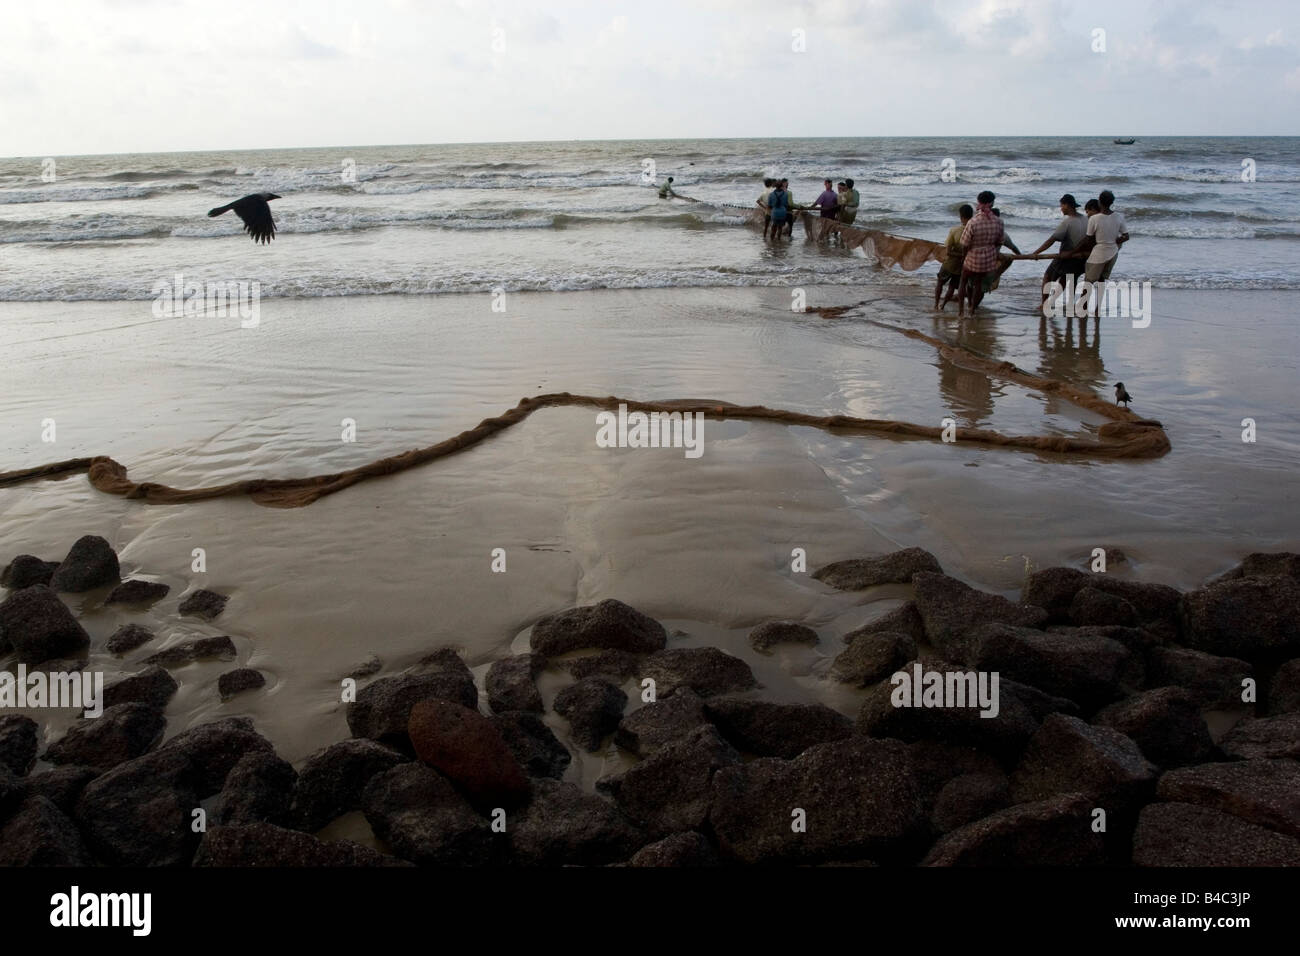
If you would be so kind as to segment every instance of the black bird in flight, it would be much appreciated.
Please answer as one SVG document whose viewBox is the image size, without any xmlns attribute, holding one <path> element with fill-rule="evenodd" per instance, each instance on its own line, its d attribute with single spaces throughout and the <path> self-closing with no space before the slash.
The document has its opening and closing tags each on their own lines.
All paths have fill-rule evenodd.
<svg viewBox="0 0 1300 956">
<path fill-rule="evenodd" d="M 1115 385 L 1116 401 L 1117 405 L 1123 403 L 1126 408 L 1132 400 L 1123 383 L 1121 382 Z"/>
<path fill-rule="evenodd" d="M 251 235 L 255 243 L 268 243 L 274 238 L 276 227 L 268 203 L 281 197 L 268 191 L 249 195 L 229 204 L 209 210 L 208 217 L 219 216 L 232 209 L 243 222 L 245 231 Z"/>
</svg>

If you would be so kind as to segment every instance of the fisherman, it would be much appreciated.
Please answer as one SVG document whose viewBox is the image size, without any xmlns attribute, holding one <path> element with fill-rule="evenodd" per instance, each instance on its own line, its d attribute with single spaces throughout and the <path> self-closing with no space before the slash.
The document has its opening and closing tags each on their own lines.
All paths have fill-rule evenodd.
<svg viewBox="0 0 1300 956">
<path fill-rule="evenodd" d="M 1089 218 L 1086 234 L 1094 239 L 1094 244 L 1088 256 L 1084 277 L 1089 283 L 1108 280 L 1117 259 L 1119 248 L 1129 239 L 1123 215 L 1111 209 L 1115 196 L 1107 189 L 1098 196 L 1100 213 Z"/>
<path fill-rule="evenodd" d="M 836 219 L 839 199 L 833 187 L 832 179 L 824 179 L 824 190 L 813 203 L 812 207 L 820 210 L 820 217 L 826 219 Z"/>
<path fill-rule="evenodd" d="M 984 297 L 983 282 L 986 275 L 994 270 L 998 264 L 997 251 L 1002 244 L 1005 233 L 1001 220 L 992 213 L 995 194 L 985 189 L 977 197 L 977 209 L 975 215 L 964 227 L 961 239 L 964 252 L 961 283 L 958 291 L 959 307 L 959 317 L 964 317 L 966 304 L 969 299 L 972 316 Z"/>
<path fill-rule="evenodd" d="M 854 187 L 854 180 L 847 177 L 843 184 L 845 189 L 840 200 L 838 220 L 844 224 L 852 224 L 856 218 L 860 202 L 860 194 Z"/>
<path fill-rule="evenodd" d="M 961 236 L 966 224 L 973 218 L 974 211 L 970 204 L 962 204 L 959 209 L 960 223 L 951 228 L 944 243 L 946 255 L 938 274 L 935 290 L 935 311 L 941 311 L 957 292 L 961 278 L 964 250 L 961 243 Z M 945 285 L 947 285 L 947 293 L 941 305 L 940 297 Z"/>
<path fill-rule="evenodd" d="M 786 194 L 787 200 L 787 206 L 789 214 L 786 221 L 786 229 L 787 237 L 792 238 L 794 219 L 794 211 L 799 208 L 795 203 L 792 192 L 790 191 L 788 179 L 783 178 L 780 183 Z"/>
<path fill-rule="evenodd" d="M 764 179 L 764 190 L 757 201 L 757 205 L 764 210 L 764 238 L 767 238 L 768 230 L 771 223 L 771 215 L 768 200 L 776 184 L 776 180 L 770 177 Z"/>
<path fill-rule="evenodd" d="M 1054 283 L 1065 284 L 1065 276 L 1073 276 L 1077 285 L 1078 277 L 1084 273 L 1085 262 L 1082 257 L 1070 255 L 1078 249 L 1086 237 L 1088 218 L 1080 214 L 1077 202 L 1072 194 L 1066 193 L 1059 199 L 1059 207 L 1063 217 L 1052 233 L 1031 255 L 1041 254 L 1055 243 L 1060 242 L 1059 256 L 1050 262 L 1043 276 L 1044 289 Z M 1045 303 L 1049 295 L 1048 291 L 1043 291 L 1041 300 Z"/>
<path fill-rule="evenodd" d="M 672 197 L 676 195 L 673 190 L 671 185 L 675 177 L 669 176 L 664 184 L 659 188 L 659 198 L 664 199 Z"/>
<path fill-rule="evenodd" d="M 1009 269 L 1014 260 L 1011 256 L 998 252 L 998 268 L 993 272 L 986 275 L 983 281 L 983 291 L 985 295 L 999 287 L 1001 276 Z M 1012 250 L 1015 255 L 1022 254 L 1019 249 L 1004 231 L 1004 238 L 999 249 L 1004 246 Z M 1000 210 L 995 207 L 991 212 L 1000 220 Z"/>
<path fill-rule="evenodd" d="M 787 188 L 787 181 L 781 178 L 768 197 L 768 201 L 773 239 L 779 239 L 782 228 L 792 216 L 790 205 L 790 195 Z"/>
</svg>

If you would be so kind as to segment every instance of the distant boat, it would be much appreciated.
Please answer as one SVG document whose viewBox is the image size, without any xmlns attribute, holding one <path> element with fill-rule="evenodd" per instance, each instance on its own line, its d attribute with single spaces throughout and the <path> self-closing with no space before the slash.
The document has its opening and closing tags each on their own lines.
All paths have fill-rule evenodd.
<svg viewBox="0 0 1300 956">
<path fill-rule="evenodd" d="M 1118 145 L 1131 145 L 1135 143 L 1135 138 L 1130 137 L 1128 138 L 1115 138 L 1113 142 Z"/>
</svg>

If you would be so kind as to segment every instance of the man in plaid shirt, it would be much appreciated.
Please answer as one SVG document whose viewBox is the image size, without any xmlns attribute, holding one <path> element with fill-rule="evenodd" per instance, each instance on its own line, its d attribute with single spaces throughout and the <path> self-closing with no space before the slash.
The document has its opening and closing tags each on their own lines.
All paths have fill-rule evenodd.
<svg viewBox="0 0 1300 956">
<path fill-rule="evenodd" d="M 983 297 L 983 281 L 986 273 L 994 271 L 998 265 L 998 250 L 1005 237 L 1004 227 L 999 217 L 993 215 L 992 206 L 996 195 L 986 190 L 978 194 L 976 215 L 966 226 L 962 234 L 962 244 L 966 252 L 964 257 L 961 284 L 958 295 L 959 303 L 959 318 L 965 316 L 965 304 L 969 295 L 972 317 Z"/>
</svg>

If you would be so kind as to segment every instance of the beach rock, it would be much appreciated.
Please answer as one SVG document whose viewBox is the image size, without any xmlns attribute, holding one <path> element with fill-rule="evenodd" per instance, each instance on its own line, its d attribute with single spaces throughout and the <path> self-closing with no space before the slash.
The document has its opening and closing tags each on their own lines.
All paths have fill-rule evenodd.
<svg viewBox="0 0 1300 956">
<path fill-rule="evenodd" d="M 753 629 L 749 635 L 749 641 L 755 651 L 766 652 L 775 646 L 787 643 L 793 644 L 814 645 L 818 643 L 817 633 L 811 628 L 793 621 L 776 621 L 765 623 Z"/>
<path fill-rule="evenodd" d="M 1077 626 L 1112 626 L 1135 627 L 1139 622 L 1138 613 L 1131 603 L 1118 595 L 1109 593 L 1096 587 L 1089 586 L 1081 589 L 1074 596 L 1068 612 L 1071 621 Z"/>
<path fill-rule="evenodd" d="M 538 714 L 525 711 L 507 711 L 490 718 L 522 769 L 531 777 L 561 778 L 572 760 L 570 753 Z"/>
<path fill-rule="evenodd" d="M 495 849 L 494 840 L 488 821 L 479 815 L 445 778 L 433 769 L 418 763 L 404 763 L 376 775 L 366 785 L 362 798 L 364 813 L 375 834 L 389 845 L 397 856 L 417 864 L 433 866 L 481 866 L 492 862 Z"/>
<path fill-rule="evenodd" d="M 50 589 L 39 584 L 25 589 L 11 592 L 0 605 L 0 644 L 12 647 L 20 663 L 35 664 L 63 656 L 78 654 L 89 646 L 89 636 L 63 602 Z"/>
<path fill-rule="evenodd" d="M 633 867 L 710 867 L 719 865 L 718 853 L 702 834 L 694 830 L 673 834 L 659 841 L 646 846 L 633 855 L 626 865 Z"/>
<path fill-rule="evenodd" d="M 792 759 L 813 745 L 846 738 L 853 733 L 853 721 L 823 704 L 783 704 L 743 698 L 713 698 L 704 703 L 704 713 L 732 746 L 753 755 Z"/>
<path fill-rule="evenodd" d="M 1021 599 L 1025 604 L 1036 605 L 1047 610 L 1051 623 L 1071 623 L 1070 609 L 1078 593 L 1085 588 L 1092 588 L 1122 599 L 1132 606 L 1141 622 L 1164 621 L 1177 622 L 1181 595 L 1177 590 L 1165 585 L 1116 579 L 1103 573 L 1083 572 L 1072 568 L 1052 567 L 1029 574 L 1022 590 Z"/>
<path fill-rule="evenodd" d="M 840 590 L 860 590 L 881 584 L 900 584 L 912 582 L 917 572 L 928 572 L 942 574 L 942 568 L 934 555 L 920 548 L 912 547 L 876 557 L 840 561 L 824 566 L 812 574 L 813 578 Z"/>
<path fill-rule="evenodd" d="M 28 777 L 25 782 L 27 796 L 40 796 L 49 800 L 63 812 L 69 816 L 73 814 L 78 799 L 89 782 L 99 776 L 100 772 L 96 768 L 74 765 L 67 765 L 54 768 Z"/>
<path fill-rule="evenodd" d="M 1254 553 L 1247 555 L 1239 565 L 1209 583 L 1214 583 L 1245 578 L 1282 576 L 1300 580 L 1300 554 L 1282 552 L 1278 553 Z"/>
<path fill-rule="evenodd" d="M 1235 725 L 1220 741 L 1220 746 L 1224 754 L 1232 760 L 1249 760 L 1263 758 L 1289 758 L 1300 759 L 1300 712 L 1261 719 L 1247 718 Z"/>
<path fill-rule="evenodd" d="M 544 711 L 543 702 L 535 681 L 536 666 L 532 654 L 523 654 L 495 661 L 489 668 L 485 682 L 489 705 L 494 713 L 509 711 L 534 711 L 540 713 Z"/>
<path fill-rule="evenodd" d="M 1062 625 L 1051 625 L 1046 629 L 1046 633 L 1077 637 L 1083 639 L 1107 638 L 1122 644 L 1133 654 L 1144 660 L 1152 648 L 1165 645 L 1171 636 L 1165 632 L 1162 625 L 1157 624 L 1138 627 L 1130 627 L 1115 625 L 1090 625 L 1084 626 Z"/>
<path fill-rule="evenodd" d="M 600 748 L 605 738 L 616 730 L 627 702 L 627 695 L 623 690 L 602 678 L 592 677 L 575 682 L 562 690 L 554 699 L 553 706 L 555 712 L 569 720 L 572 740 L 585 751 L 594 752 Z"/>
<path fill-rule="evenodd" d="M 1159 799 L 1174 802 L 1185 802 L 1220 810 L 1262 827 L 1300 838 L 1300 762 L 1287 759 L 1254 759 L 1250 760 L 1206 764 L 1169 771 L 1160 778 L 1156 791 Z"/>
<path fill-rule="evenodd" d="M 188 777 L 191 786 L 205 799 L 221 790 L 228 775 L 236 764 L 248 753 L 275 753 L 272 744 L 255 730 L 252 720 L 246 717 L 228 717 L 195 726 L 167 740 L 158 751 L 177 753 L 187 761 L 190 771 Z"/>
<path fill-rule="evenodd" d="M 932 827 L 937 834 L 944 834 L 986 817 L 1009 806 L 1011 802 L 1009 781 L 1004 773 L 963 773 L 947 782 L 937 796 L 931 818 Z"/>
<path fill-rule="evenodd" d="M 1052 713 L 1062 713 L 1072 716 L 1079 716 L 1081 712 L 1080 707 L 1070 699 L 1053 695 L 1027 684 L 1000 677 L 999 681 L 1001 692 L 1012 694 L 1020 700 L 1036 720 L 1040 722 Z"/>
<path fill-rule="evenodd" d="M 52 744 L 42 758 L 53 764 L 76 764 L 106 771 L 120 763 L 143 755 L 161 739 L 167 723 L 160 709 L 144 703 L 128 702 L 105 708 L 100 717 L 76 722 L 61 739 Z"/>
<path fill-rule="evenodd" d="M 856 736 L 810 748 L 793 761 L 765 758 L 720 769 L 713 775 L 713 801 L 709 819 L 723 856 L 746 863 L 810 863 L 885 857 L 902 852 L 925 825 L 919 790 L 906 746 L 896 740 L 877 740 Z M 795 832 L 796 810 L 805 811 L 806 832 Z"/>
<path fill-rule="evenodd" d="M 645 835 L 610 802 L 599 796 L 586 794 L 575 785 L 546 779 L 535 780 L 532 800 L 507 830 L 509 843 L 515 862 L 525 865 L 553 867 L 567 865 L 600 866 L 625 860 L 646 843 Z"/>
<path fill-rule="evenodd" d="M 40 867 L 93 866 L 95 862 L 74 823 L 54 803 L 42 796 L 28 796 L 0 830 L 0 866 L 35 866 Z"/>
<path fill-rule="evenodd" d="M 648 653 L 660 650 L 667 645 L 667 634 L 660 623 L 619 601 L 608 599 L 591 606 L 571 608 L 542 618 L 533 626 L 530 642 L 531 651 L 544 657 L 553 657 L 570 651 L 588 648 L 614 649 L 638 653 Z"/>
<path fill-rule="evenodd" d="M 437 649 L 421 658 L 408 672 L 422 674 L 440 673 L 454 675 L 464 681 L 473 682 L 473 675 L 461 652 L 455 647 L 445 646 Z"/>
<path fill-rule="evenodd" d="M 845 643 L 851 645 L 860 637 L 870 634 L 897 632 L 906 634 L 915 642 L 923 642 L 926 638 L 924 624 L 914 601 L 908 601 L 902 605 L 881 617 L 845 634 L 843 638 Z"/>
<path fill-rule="evenodd" d="M 314 832 L 345 813 L 360 809 L 362 793 L 371 778 L 409 760 L 404 754 L 370 739 L 354 738 L 331 745 L 309 756 L 299 772 L 290 814 L 295 829 Z"/>
<path fill-rule="evenodd" d="M 206 832 L 193 857 L 192 865 L 196 867 L 266 867 L 299 868 L 377 866 L 404 866 L 409 864 L 352 841 L 323 842 L 307 834 L 265 823 L 254 823 L 212 827 Z"/>
<path fill-rule="evenodd" d="M 708 817 L 712 798 L 711 781 L 715 771 L 739 762 L 739 756 L 714 727 L 706 725 L 695 730 L 688 737 L 670 744 L 617 777 L 601 781 L 597 787 L 610 793 L 627 817 L 655 838 L 703 826 Z"/>
<path fill-rule="evenodd" d="M 21 590 L 38 584 L 48 586 L 54 571 L 60 566 L 58 561 L 45 561 L 34 556 L 25 554 L 16 556 L 0 573 L 0 586 L 12 590 Z"/>
<path fill-rule="evenodd" d="M 160 710 L 164 708 L 178 690 L 179 685 L 166 669 L 154 665 L 104 688 L 102 705 L 106 708 L 132 702 L 150 705 Z"/>
<path fill-rule="evenodd" d="M 1203 709 L 1241 707 L 1244 681 L 1254 676 L 1253 665 L 1237 658 L 1217 656 L 1182 647 L 1154 647 L 1147 654 L 1146 682 L 1150 687 L 1177 686 L 1187 690 L 1196 704 Z"/>
<path fill-rule="evenodd" d="M 1283 576 L 1248 577 L 1212 584 L 1184 595 L 1182 606 L 1182 628 L 1185 642 L 1189 647 L 1213 654 L 1236 654 L 1251 660 L 1279 660 L 1300 655 L 1300 580 Z"/>
<path fill-rule="evenodd" d="M 220 825 L 241 825 L 255 823 L 269 823 L 284 827 L 291 819 L 291 812 L 298 776 L 292 765 L 272 752 L 257 750 L 245 754 L 235 764 L 228 774 L 213 809 L 212 818 Z"/>
<path fill-rule="evenodd" d="M 1015 803 L 1029 803 L 1065 793 L 1084 793 L 1107 807 L 1129 808 L 1141 804 L 1154 788 L 1159 769 L 1147 760 L 1132 739 L 1110 728 L 1092 726 L 1077 718 L 1056 714 L 1047 717 L 1030 742 L 1011 779 L 1011 793 Z"/>
<path fill-rule="evenodd" d="M 27 793 L 24 780 L 12 773 L 6 766 L 0 765 L 0 821 L 4 820 L 13 809 L 20 803 Z"/>
<path fill-rule="evenodd" d="M 658 696 L 654 702 L 648 703 L 624 717 L 619 722 L 614 741 L 616 745 L 641 757 L 646 758 L 671 743 L 687 736 L 695 729 L 708 723 L 701 698 L 688 687 L 681 687 L 670 694 Z"/>
<path fill-rule="evenodd" d="M 218 679 L 218 688 L 219 696 L 224 701 L 244 691 L 263 687 L 266 683 L 266 677 L 259 671 L 252 668 L 239 668 L 222 674 Z"/>
<path fill-rule="evenodd" d="M 716 648 L 678 648 L 663 650 L 649 656 L 644 662 L 643 675 L 652 678 L 656 684 L 656 695 L 663 695 L 680 687 L 688 687 L 701 697 L 706 697 L 754 688 L 757 684 L 750 668 L 745 662 Z"/>
<path fill-rule="evenodd" d="M 466 683 L 465 677 L 454 670 L 421 674 L 403 674 L 377 680 L 358 691 L 355 701 L 347 706 L 346 719 L 353 736 L 386 741 L 398 746 L 406 745 L 411 709 L 418 702 L 434 699 L 448 700 L 470 709 L 477 709 L 478 693 L 472 679 Z"/>
<path fill-rule="evenodd" d="M 1215 757 L 1215 748 L 1199 707 L 1189 692 L 1180 687 L 1166 687 L 1150 690 L 1108 706 L 1096 714 L 1093 723 L 1113 729 L 1133 740 L 1148 760 L 1165 769 L 1206 762 Z"/>
<path fill-rule="evenodd" d="M 1300 712 L 1300 658 L 1286 662 L 1279 667 L 1269 685 L 1267 704 L 1267 713 L 1274 716 L 1283 714 Z"/>
<path fill-rule="evenodd" d="M 348 675 L 350 677 L 354 679 L 362 679 L 366 677 L 372 676 L 377 673 L 382 669 L 382 662 L 378 656 L 372 654 L 364 661 L 356 666 Z"/>
<path fill-rule="evenodd" d="M 477 806 L 513 808 L 526 800 L 530 792 L 529 780 L 494 723 L 478 712 L 449 701 L 435 699 L 417 703 L 410 712 L 409 735 L 419 759 L 445 775 Z"/>
<path fill-rule="evenodd" d="M 194 616 L 207 621 L 211 621 L 221 614 L 229 599 L 227 596 L 205 589 L 198 589 L 185 597 L 179 604 L 178 613 L 183 616 Z"/>
<path fill-rule="evenodd" d="M 216 636 L 190 640 L 173 646 L 156 653 L 145 659 L 144 664 L 166 667 L 181 667 L 198 661 L 215 659 L 224 660 L 233 660 L 238 654 L 232 639 L 227 636 Z"/>
<path fill-rule="evenodd" d="M 832 679 L 858 687 L 867 687 L 887 678 L 917 656 L 918 650 L 915 642 L 908 634 L 900 632 L 872 632 L 867 634 L 857 635 L 854 641 L 834 659 L 829 673 Z"/>
<path fill-rule="evenodd" d="M 1023 628 L 1041 628 L 1047 624 L 1047 612 L 1039 607 L 1014 603 L 1000 596 L 978 591 L 953 578 L 938 573 L 920 572 L 914 577 L 915 601 L 929 642 L 945 654 L 959 662 L 964 662 L 972 651 L 969 640 L 970 633 L 979 627 L 997 623 Z"/>
<path fill-rule="evenodd" d="M 120 568 L 117 556 L 107 540 L 99 536 L 87 535 L 78 539 L 53 574 L 50 581 L 50 587 L 53 591 L 72 592 L 85 592 L 104 585 L 118 583 L 120 579 Z"/>
<path fill-rule="evenodd" d="M 180 750 L 159 749 L 119 765 L 88 783 L 76 803 L 74 816 L 90 849 L 105 864 L 121 866 L 177 866 L 189 863 L 199 837 L 191 830 L 192 812 L 200 806 L 200 796 L 190 785 L 192 767 L 186 755 Z"/>
<path fill-rule="evenodd" d="M 1007 777 L 999 761 L 991 755 L 971 747 L 927 739 L 909 743 L 908 748 L 918 785 L 924 813 L 931 818 L 940 794 L 950 781 L 965 775 L 991 776 L 1002 778 Z"/>
<path fill-rule="evenodd" d="M 155 638 L 153 632 L 137 624 L 132 623 L 123 625 L 116 630 L 106 643 L 105 647 L 108 652 L 115 655 L 123 655 L 141 646 Z"/>
<path fill-rule="evenodd" d="M 624 651 L 614 650 L 608 650 L 556 663 L 577 680 L 599 676 L 620 684 L 639 674 L 641 667 L 641 656 Z"/>
<path fill-rule="evenodd" d="M 171 588 L 166 584 L 133 579 L 121 583 L 110 592 L 104 601 L 106 605 L 119 603 L 136 604 L 153 603 L 166 596 Z"/>
<path fill-rule="evenodd" d="M 1253 824 L 1218 810 L 1186 803 L 1171 802 L 1150 804 L 1141 811 L 1133 840 L 1133 863 L 1138 866 L 1157 867 L 1263 867 L 1300 866 L 1300 841 Z"/>
<path fill-rule="evenodd" d="M 1099 866 L 1106 860 L 1103 834 L 1093 833 L 1091 812 L 1096 802 L 1081 794 L 1071 793 L 1008 808 L 948 833 L 930 851 L 921 865 L 931 866 L 1020 867 Z"/>
<path fill-rule="evenodd" d="M 970 637 L 974 651 L 969 661 L 978 669 L 994 672 L 1076 702 L 1088 711 L 1117 699 L 1139 684 L 1142 676 L 1142 662 L 1123 645 L 1107 638 L 1047 632 L 992 623 L 976 629 Z"/>
<path fill-rule="evenodd" d="M 22 776 L 26 774 L 34 762 L 38 747 L 38 725 L 30 717 L 15 714 L 0 716 L 0 766 L 7 767 L 15 776 Z"/>
</svg>

